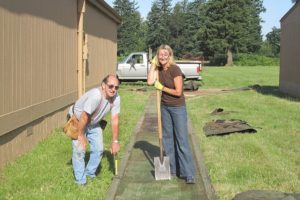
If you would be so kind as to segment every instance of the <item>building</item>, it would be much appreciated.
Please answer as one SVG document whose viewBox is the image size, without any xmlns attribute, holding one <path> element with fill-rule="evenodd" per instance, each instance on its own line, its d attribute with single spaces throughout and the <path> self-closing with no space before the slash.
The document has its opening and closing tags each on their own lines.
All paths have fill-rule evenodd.
<svg viewBox="0 0 300 200">
<path fill-rule="evenodd" d="M 115 73 L 117 61 L 117 28 L 121 21 L 120 16 L 107 4 L 102 0 L 0 0 L 0 101 L 0 168 L 18 156 L 30 150 L 40 141 L 48 136 L 52 130 L 63 125 L 66 119 L 66 109 L 87 89 L 99 85 L 103 77 L 109 73 Z"/>
<path fill-rule="evenodd" d="M 300 48 L 300 1 L 296 1 L 294 6 L 284 15 L 280 21 L 281 25 L 280 58 L 280 71 L 279 90 L 283 93 L 300 99 L 300 55 L 299 57 Z"/>
</svg>

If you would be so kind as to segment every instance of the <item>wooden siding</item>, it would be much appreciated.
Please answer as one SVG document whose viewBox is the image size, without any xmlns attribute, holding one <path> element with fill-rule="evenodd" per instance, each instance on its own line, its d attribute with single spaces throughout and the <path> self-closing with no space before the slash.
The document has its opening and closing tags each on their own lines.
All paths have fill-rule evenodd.
<svg viewBox="0 0 300 200">
<path fill-rule="evenodd" d="M 30 1 L 34 9 L 28 5 L 29 1 L 19 1 L 13 0 L 8 4 L 0 4 L 0 11 L 1 15 L 0 26 L 1 57 L 0 74 L 1 74 L 0 83 L 0 135 L 4 134 L 26 124 L 58 109 L 61 108 L 61 101 L 70 102 L 74 100 L 77 88 L 76 82 L 77 56 L 77 32 L 77 1 L 67 1 L 55 0 L 51 1 L 43 0 Z"/>
<path fill-rule="evenodd" d="M 0 137 L 0 169 L 4 167 L 7 163 L 13 160 L 19 156 L 31 150 L 37 143 L 46 138 L 47 138 L 53 129 L 57 128 L 57 125 L 66 120 L 65 119 L 66 110 L 60 110 L 48 115 L 31 122 L 25 126 L 20 127 Z"/>
<path fill-rule="evenodd" d="M 280 91 L 294 97 L 300 98 L 300 80 L 299 76 L 300 72 L 300 58 L 299 54 L 300 50 L 300 2 L 297 2 L 286 15 L 282 18 L 281 23 L 281 42 L 280 47 L 281 45 L 280 60 L 280 85 L 279 87 Z"/>
<path fill-rule="evenodd" d="M 84 20 L 84 29 L 88 36 L 88 57 L 86 83 L 86 88 L 90 88 L 94 86 L 99 84 L 104 77 L 108 74 L 112 74 L 116 72 L 117 56 L 117 24 L 113 24 L 113 21 L 109 18 L 105 17 L 104 13 L 100 12 L 98 8 L 92 4 L 88 4 Z"/>
<path fill-rule="evenodd" d="M 41 140 L 46 138 L 54 128 L 60 127 L 65 121 L 65 116 L 68 108 L 77 98 L 77 0 L 28 0 L 24 1 L 14 0 L 0 0 L 0 168 L 18 156 L 30 150 Z M 98 85 L 105 74 L 115 72 L 117 44 L 117 26 L 120 22 L 120 18 L 103 0 L 91 0 L 87 7 L 85 15 L 85 22 L 86 32 L 89 36 L 89 73 L 87 77 L 87 86 Z M 109 66 L 114 66 L 109 69 L 103 69 Z"/>
</svg>

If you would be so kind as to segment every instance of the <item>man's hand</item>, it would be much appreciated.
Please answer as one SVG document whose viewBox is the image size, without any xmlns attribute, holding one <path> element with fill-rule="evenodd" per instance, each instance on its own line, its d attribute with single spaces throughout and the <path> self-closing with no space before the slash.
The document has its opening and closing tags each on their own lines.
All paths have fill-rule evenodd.
<svg viewBox="0 0 300 200">
<path fill-rule="evenodd" d="M 154 85 L 157 90 L 162 90 L 164 86 L 158 81 L 155 81 Z"/>
<path fill-rule="evenodd" d="M 118 142 L 112 142 L 111 147 L 110 151 L 111 149 L 111 154 L 115 155 L 116 154 L 119 152 L 120 148 L 120 146 Z"/>
<path fill-rule="evenodd" d="M 86 138 L 84 134 L 79 134 L 78 137 L 77 141 L 78 140 L 80 146 L 84 149 L 86 149 L 86 146 L 87 142 Z"/>
</svg>

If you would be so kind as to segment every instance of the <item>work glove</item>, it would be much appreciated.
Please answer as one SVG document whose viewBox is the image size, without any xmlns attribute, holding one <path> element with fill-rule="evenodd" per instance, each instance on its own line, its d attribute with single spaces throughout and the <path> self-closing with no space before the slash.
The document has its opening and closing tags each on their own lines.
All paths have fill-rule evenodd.
<svg viewBox="0 0 300 200">
<path fill-rule="evenodd" d="M 159 66 L 159 63 L 157 57 L 158 56 L 154 56 L 154 57 L 151 62 L 151 65 L 156 67 L 155 68 L 156 70 L 157 66 Z"/>
<path fill-rule="evenodd" d="M 157 90 L 162 90 L 164 86 L 158 81 L 155 81 L 154 86 Z"/>
</svg>

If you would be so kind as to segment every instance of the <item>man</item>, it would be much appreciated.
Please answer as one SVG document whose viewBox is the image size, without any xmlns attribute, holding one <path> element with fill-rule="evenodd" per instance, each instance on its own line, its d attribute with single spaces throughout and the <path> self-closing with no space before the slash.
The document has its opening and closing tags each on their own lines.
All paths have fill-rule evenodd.
<svg viewBox="0 0 300 200">
<path fill-rule="evenodd" d="M 87 176 L 92 178 L 96 177 L 95 173 L 100 163 L 104 149 L 103 142 L 103 131 L 99 123 L 104 116 L 111 110 L 111 122 L 112 136 L 111 153 L 115 154 L 121 149 L 118 142 L 120 103 L 120 97 L 117 92 L 119 85 L 119 81 L 115 75 L 107 75 L 102 82 L 101 87 L 92 89 L 87 92 L 77 100 L 75 104 L 70 109 L 69 114 L 71 115 L 75 114 L 76 118 L 79 120 L 78 125 L 78 140 L 72 140 L 72 146 L 73 150 L 72 159 L 75 181 L 79 185 L 85 185 L 87 181 Z M 85 154 L 87 142 L 90 144 L 90 159 L 85 167 Z"/>
</svg>

